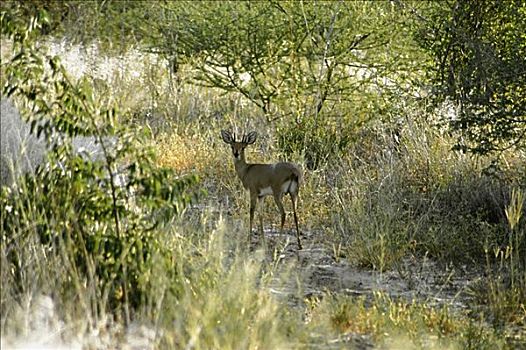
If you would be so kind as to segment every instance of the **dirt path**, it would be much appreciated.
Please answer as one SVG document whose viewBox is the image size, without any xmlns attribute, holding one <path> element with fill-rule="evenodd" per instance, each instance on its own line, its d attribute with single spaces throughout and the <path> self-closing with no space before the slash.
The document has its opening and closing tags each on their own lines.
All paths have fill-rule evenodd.
<svg viewBox="0 0 526 350">
<path fill-rule="evenodd" d="M 400 297 L 409 301 L 414 300 L 424 301 L 431 305 L 438 305 L 447 304 L 455 308 L 462 309 L 466 308 L 467 296 L 466 291 L 469 284 L 474 282 L 480 275 L 474 272 L 440 266 L 428 259 L 412 257 L 406 259 L 394 270 L 381 273 L 372 269 L 364 268 L 352 265 L 347 258 L 335 258 L 332 249 L 316 237 L 324 237 L 320 234 L 308 234 L 302 237 L 302 242 L 304 247 L 301 251 L 297 250 L 295 236 L 288 234 L 280 235 L 270 231 L 264 231 L 270 253 L 276 247 L 285 247 L 279 250 L 280 263 L 284 266 L 294 265 L 295 272 L 289 284 L 274 287 L 274 293 L 305 298 L 316 296 L 321 296 L 326 292 L 336 292 L 351 295 L 371 297 L 374 292 L 383 292 L 394 298 Z M 252 244 L 257 245 L 257 237 L 253 237 Z"/>
</svg>

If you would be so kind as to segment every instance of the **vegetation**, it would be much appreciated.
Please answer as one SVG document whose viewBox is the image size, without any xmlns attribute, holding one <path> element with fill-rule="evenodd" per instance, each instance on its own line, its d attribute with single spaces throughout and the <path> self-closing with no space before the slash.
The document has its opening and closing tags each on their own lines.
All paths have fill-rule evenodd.
<svg viewBox="0 0 526 350">
<path fill-rule="evenodd" d="M 453 130 L 461 132 L 464 138 L 459 140 L 456 148 L 482 154 L 513 148 L 524 148 L 526 113 L 525 107 L 519 101 L 526 99 L 526 93 L 523 87 L 526 62 L 526 42 L 523 34 L 526 29 L 526 3 L 518 1 L 501 2 L 487 2 L 480 4 L 473 2 L 451 1 L 447 5 L 434 11 L 426 27 L 422 29 L 421 42 L 432 54 L 435 61 L 434 79 L 440 103 L 447 99 L 457 111 L 456 116 L 450 123 Z"/>
<path fill-rule="evenodd" d="M 433 2 L 404 1 L 308 2 L 152 2 L 14 1 L 1 4 L 2 56 L 2 125 L 2 137 L 14 141 L 2 144 L 0 291 L 2 344 L 20 346 L 38 330 L 59 335 L 48 340 L 58 346 L 104 348 L 125 347 L 160 348 L 237 349 L 410 347 L 415 348 L 510 349 L 526 345 L 526 161 L 523 95 L 524 7 L 521 1 L 477 6 L 463 1 Z M 293 235 L 276 235 L 279 220 L 273 206 L 263 206 L 267 239 L 248 234 L 248 198 L 235 175 L 229 152 L 220 137 L 220 129 L 257 130 L 261 138 L 246 157 L 263 163 L 283 159 L 300 164 L 306 173 L 299 204 L 304 250 L 288 244 Z M 73 77 L 66 62 L 49 52 L 58 39 L 81 48 L 93 45 L 97 48 L 84 75 Z M 100 61 L 108 67 L 111 58 L 119 60 L 119 69 L 100 76 Z"/>
</svg>

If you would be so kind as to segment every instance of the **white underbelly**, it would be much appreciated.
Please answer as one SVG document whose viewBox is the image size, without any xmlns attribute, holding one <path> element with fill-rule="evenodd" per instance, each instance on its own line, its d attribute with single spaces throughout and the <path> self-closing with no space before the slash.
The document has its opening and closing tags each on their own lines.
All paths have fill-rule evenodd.
<svg viewBox="0 0 526 350">
<path fill-rule="evenodd" d="M 268 187 L 266 187 L 259 190 L 259 194 L 258 195 L 259 197 L 263 197 L 268 195 L 272 195 L 273 193 L 273 192 L 270 186 Z"/>
<path fill-rule="evenodd" d="M 281 192 L 282 194 L 286 194 L 290 192 L 294 193 L 297 189 L 298 184 L 294 181 L 290 180 L 285 182 L 281 185 Z M 260 197 L 262 197 L 273 194 L 272 188 L 269 186 L 259 190 L 258 195 Z"/>
</svg>

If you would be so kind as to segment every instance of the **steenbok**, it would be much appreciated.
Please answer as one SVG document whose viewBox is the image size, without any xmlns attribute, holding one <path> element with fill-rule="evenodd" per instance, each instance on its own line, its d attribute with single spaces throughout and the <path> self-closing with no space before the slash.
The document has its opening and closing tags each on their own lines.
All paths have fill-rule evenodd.
<svg viewBox="0 0 526 350">
<path fill-rule="evenodd" d="M 233 153 L 235 169 L 245 189 L 248 189 L 250 193 L 250 232 L 252 232 L 253 219 L 257 203 L 262 198 L 267 195 L 272 195 L 281 214 L 281 227 L 280 232 L 282 232 L 285 221 L 286 214 L 283 206 L 282 199 L 285 194 L 290 194 L 291 198 L 298 245 L 299 249 L 302 249 L 298 224 L 298 220 L 296 211 L 299 188 L 302 182 L 302 173 L 298 166 L 287 162 L 282 162 L 271 164 L 251 164 L 246 162 L 244 152 L 246 147 L 256 141 L 257 133 L 253 131 L 242 137 L 241 141 L 236 141 L 236 136 L 228 131 L 222 130 L 221 135 L 224 142 L 230 145 Z M 262 218 L 260 213 L 260 228 L 263 232 Z"/>
</svg>

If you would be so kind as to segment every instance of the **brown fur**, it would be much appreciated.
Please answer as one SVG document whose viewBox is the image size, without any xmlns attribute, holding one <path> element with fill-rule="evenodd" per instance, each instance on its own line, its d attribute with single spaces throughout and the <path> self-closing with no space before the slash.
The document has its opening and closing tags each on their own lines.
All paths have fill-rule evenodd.
<svg viewBox="0 0 526 350">
<path fill-rule="evenodd" d="M 282 162 L 271 164 L 251 164 L 246 162 L 244 152 L 246 147 L 255 142 L 257 135 L 253 132 L 243 136 L 241 141 L 235 141 L 235 135 L 222 129 L 221 133 L 223 141 L 231 146 L 236 172 L 242 183 L 245 189 L 249 190 L 250 194 L 250 233 L 252 229 L 254 214 L 258 200 L 267 195 L 272 195 L 279 210 L 281 215 L 281 231 L 282 233 L 286 215 L 281 198 L 286 194 L 290 194 L 291 198 L 296 230 L 298 245 L 299 249 L 302 248 L 300 239 L 300 235 L 297 215 L 296 211 L 299 188 L 303 181 L 303 176 L 301 170 L 297 165 L 286 162 Z M 262 220 L 260 214 L 260 228 L 262 232 Z"/>
</svg>

